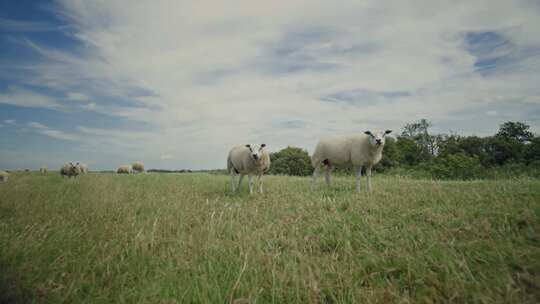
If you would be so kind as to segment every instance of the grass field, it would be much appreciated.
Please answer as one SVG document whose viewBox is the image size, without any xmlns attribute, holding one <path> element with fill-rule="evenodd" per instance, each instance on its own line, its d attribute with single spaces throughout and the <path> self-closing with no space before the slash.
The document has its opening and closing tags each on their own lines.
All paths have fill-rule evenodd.
<svg viewBox="0 0 540 304">
<path fill-rule="evenodd" d="M 0 302 L 137 303 L 411 303 L 453 302 L 458 303 L 539 303 L 540 297 L 540 180 L 524 179 L 494 181 L 444 182 L 377 176 L 373 178 L 374 193 L 354 193 L 353 177 L 338 177 L 332 187 L 309 191 L 309 178 L 269 176 L 265 178 L 266 194 L 249 195 L 245 183 L 240 194 L 230 195 L 227 176 L 203 174 L 142 174 L 134 176 L 107 174 L 91 174 L 74 179 L 63 179 L 55 172 L 45 176 L 34 173 L 13 174 L 9 182 L 0 186 Z"/>
</svg>

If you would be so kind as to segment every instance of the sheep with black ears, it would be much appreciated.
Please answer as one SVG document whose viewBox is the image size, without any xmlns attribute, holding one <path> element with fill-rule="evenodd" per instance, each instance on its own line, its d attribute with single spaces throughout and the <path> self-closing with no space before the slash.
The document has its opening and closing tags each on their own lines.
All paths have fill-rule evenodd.
<svg viewBox="0 0 540 304">
<path fill-rule="evenodd" d="M 73 162 L 68 162 L 70 163 L 66 163 L 61 167 L 60 172 L 61 176 L 63 177 L 67 176 L 68 178 L 75 177 L 81 173 L 81 170 L 78 162 L 74 164 Z"/>
<path fill-rule="evenodd" d="M 46 166 L 42 166 L 39 170 L 40 174 L 47 174 L 48 169 L 47 168 Z"/>
<path fill-rule="evenodd" d="M 263 187 L 262 176 L 270 167 L 270 158 L 269 153 L 265 150 L 266 144 L 256 145 L 248 145 L 243 146 L 236 146 L 231 149 L 228 156 L 227 163 L 228 172 L 231 174 L 231 184 L 232 192 L 235 192 L 240 186 L 244 175 L 248 175 L 248 181 L 250 194 L 253 194 L 253 175 L 257 175 L 259 184 L 259 192 L 263 194 Z M 235 182 L 235 178 L 237 174 L 241 174 L 237 185 Z"/>
<path fill-rule="evenodd" d="M 360 193 L 360 180 L 362 167 L 365 167 L 366 171 L 368 190 L 372 192 L 371 179 L 371 173 L 372 167 L 380 161 L 382 157 L 382 153 L 385 142 L 385 136 L 393 131 L 387 129 L 386 131 L 374 133 L 367 131 L 363 134 L 359 134 L 344 136 L 334 136 L 321 139 L 317 145 L 314 153 L 312 157 L 312 164 L 314 168 L 312 183 L 312 188 L 314 188 L 316 182 L 322 165 L 326 166 L 325 179 L 327 184 L 330 185 L 330 174 L 335 165 L 352 165 L 356 173 L 356 190 Z"/>
</svg>

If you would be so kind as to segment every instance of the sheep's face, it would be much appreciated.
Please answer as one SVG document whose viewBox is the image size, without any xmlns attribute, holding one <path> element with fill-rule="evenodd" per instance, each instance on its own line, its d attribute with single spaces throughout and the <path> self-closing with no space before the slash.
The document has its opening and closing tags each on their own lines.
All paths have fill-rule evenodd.
<svg viewBox="0 0 540 304">
<path fill-rule="evenodd" d="M 363 132 L 367 135 L 368 135 L 369 141 L 373 147 L 383 147 L 385 143 L 385 139 L 386 135 L 392 132 L 391 130 L 385 130 L 387 131 L 372 133 L 371 131 L 367 131 Z"/>
<path fill-rule="evenodd" d="M 250 156 L 254 161 L 258 161 L 261 158 L 262 152 L 266 145 L 265 144 L 257 145 L 251 145 L 249 144 L 245 146 L 250 150 Z"/>
<path fill-rule="evenodd" d="M 76 174 L 80 173 L 80 166 L 78 162 L 76 164 L 70 163 L 70 169 L 71 173 Z"/>
</svg>

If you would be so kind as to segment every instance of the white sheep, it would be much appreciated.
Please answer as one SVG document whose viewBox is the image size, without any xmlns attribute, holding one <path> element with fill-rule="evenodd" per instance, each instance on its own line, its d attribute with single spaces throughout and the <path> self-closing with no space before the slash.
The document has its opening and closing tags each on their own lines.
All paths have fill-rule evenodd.
<svg viewBox="0 0 540 304">
<path fill-rule="evenodd" d="M 362 167 L 366 167 L 368 190 L 372 191 L 371 182 L 371 168 L 380 161 L 382 157 L 382 152 L 385 142 L 385 136 L 393 131 L 387 130 L 383 132 L 374 133 L 367 131 L 363 134 L 359 134 L 346 136 L 334 136 L 321 139 L 317 145 L 314 153 L 312 157 L 312 164 L 314 168 L 312 183 L 312 189 L 314 188 L 322 165 L 326 166 L 325 179 L 327 184 L 330 185 L 330 174 L 335 165 L 352 165 L 356 173 L 356 190 L 360 193 L 360 180 Z"/>
<path fill-rule="evenodd" d="M 67 176 L 68 178 L 75 177 L 81 173 L 80 167 L 78 162 L 74 164 L 73 162 L 68 162 L 70 163 L 66 163 L 61 167 L 60 172 L 61 176 L 63 177 Z"/>
<path fill-rule="evenodd" d="M 85 163 L 80 163 L 79 166 L 80 170 L 82 174 L 87 174 L 88 172 L 88 165 L 84 164 Z"/>
<path fill-rule="evenodd" d="M 39 169 L 40 174 L 46 174 L 48 170 L 46 166 L 44 166 Z"/>
<path fill-rule="evenodd" d="M 0 183 L 7 182 L 9 178 L 9 173 L 5 171 L 0 170 Z"/>
<path fill-rule="evenodd" d="M 132 163 L 132 167 L 133 171 L 138 173 L 140 172 L 144 172 L 145 170 L 143 162 L 139 161 Z"/>
<path fill-rule="evenodd" d="M 133 173 L 133 169 L 131 165 L 122 165 L 117 169 L 117 173 L 120 174 L 131 174 Z"/>
<path fill-rule="evenodd" d="M 250 194 L 253 194 L 253 175 L 257 175 L 259 184 L 259 192 L 263 193 L 262 175 L 270 168 L 270 158 L 268 153 L 265 148 L 266 144 L 256 145 L 248 145 L 242 146 L 236 146 L 231 149 L 228 156 L 227 163 L 228 172 L 231 174 L 231 182 L 232 192 L 235 192 L 240 186 L 244 175 L 248 175 L 248 182 Z M 235 178 L 237 174 L 241 174 L 237 185 L 235 182 Z"/>
</svg>

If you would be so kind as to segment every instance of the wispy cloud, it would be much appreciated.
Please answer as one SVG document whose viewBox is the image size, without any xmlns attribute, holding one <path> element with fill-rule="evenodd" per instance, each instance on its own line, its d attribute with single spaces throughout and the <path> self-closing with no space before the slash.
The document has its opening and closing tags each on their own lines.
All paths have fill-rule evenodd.
<svg viewBox="0 0 540 304">
<path fill-rule="evenodd" d="M 75 141 L 80 139 L 77 135 L 54 129 L 47 126 L 38 122 L 29 122 L 28 121 L 27 126 L 33 129 L 37 132 L 43 135 L 56 139 L 62 140 Z"/>
<path fill-rule="evenodd" d="M 62 105 L 51 97 L 41 94 L 25 89 L 17 87 L 12 87 L 8 88 L 7 93 L 0 93 L 0 103 L 13 105 L 21 107 L 44 108 L 61 109 Z"/>
<path fill-rule="evenodd" d="M 74 92 L 68 92 L 66 97 L 67 97 L 68 100 L 77 101 L 88 101 L 90 97 L 85 94 Z"/>
<path fill-rule="evenodd" d="M 48 128 L 44 125 L 40 123 L 36 122 L 31 122 L 27 123 L 28 126 L 33 128 L 40 129 L 46 129 Z"/>
<path fill-rule="evenodd" d="M 355 104 L 361 106 L 377 104 L 381 102 L 388 101 L 392 101 L 396 102 L 400 100 L 400 98 L 407 97 L 411 96 L 412 94 L 408 92 L 404 91 L 382 91 L 380 92 L 371 90 L 363 89 L 358 89 L 354 90 L 346 91 L 334 93 L 321 97 L 322 101 L 338 103 L 342 103 Z"/>
</svg>

